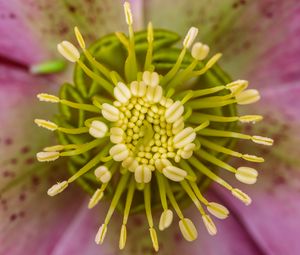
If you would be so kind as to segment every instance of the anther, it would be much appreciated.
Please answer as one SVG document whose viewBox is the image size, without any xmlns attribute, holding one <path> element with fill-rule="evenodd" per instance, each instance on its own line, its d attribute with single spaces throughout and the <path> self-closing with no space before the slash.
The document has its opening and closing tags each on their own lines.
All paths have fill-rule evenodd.
<svg viewBox="0 0 300 255">
<path fill-rule="evenodd" d="M 110 121 L 115 122 L 119 120 L 119 116 L 120 114 L 119 110 L 115 107 L 109 104 L 105 103 L 102 106 L 102 114 L 104 118 Z"/>
<path fill-rule="evenodd" d="M 108 183 L 110 180 L 112 175 L 111 174 L 111 173 L 106 166 L 101 166 L 97 168 L 96 169 L 94 173 L 97 179 L 101 181 L 103 183 Z"/>
<path fill-rule="evenodd" d="M 236 188 L 235 188 L 231 190 L 232 195 L 240 200 L 246 205 L 247 205 L 247 206 L 251 204 L 252 201 L 250 197 L 246 194 L 240 190 Z"/>
<path fill-rule="evenodd" d="M 122 103 L 126 103 L 130 98 L 131 97 L 131 93 L 127 86 L 123 83 L 122 82 L 118 82 L 117 86 L 114 89 L 114 95 L 116 99 Z"/>
<path fill-rule="evenodd" d="M 210 235 L 216 235 L 217 233 L 217 229 L 214 223 L 210 217 L 209 215 L 202 215 L 202 219 L 207 230 Z"/>
<path fill-rule="evenodd" d="M 53 131 L 57 130 L 58 126 L 54 123 L 50 121 L 41 119 L 35 119 L 34 122 L 40 127 L 42 127 L 51 131 Z"/>
<path fill-rule="evenodd" d="M 164 210 L 160 217 L 159 226 L 159 230 L 162 231 L 167 228 L 172 224 L 173 218 L 173 212 L 169 209 L 165 209 L 167 210 Z"/>
<path fill-rule="evenodd" d="M 256 102 L 260 99 L 260 95 L 258 91 L 254 89 L 250 89 L 243 91 L 238 94 L 235 95 L 235 97 L 237 101 L 238 104 L 242 105 L 251 104 Z"/>
<path fill-rule="evenodd" d="M 61 100 L 56 96 L 44 93 L 41 93 L 37 95 L 37 98 L 41 101 L 53 103 L 57 103 Z"/>
<path fill-rule="evenodd" d="M 92 121 L 90 126 L 89 129 L 89 134 L 94 137 L 96 138 L 100 138 L 104 137 L 108 130 L 108 128 L 106 124 L 104 122 L 95 120 L 93 121 Z"/>
<path fill-rule="evenodd" d="M 127 146 L 124 144 L 119 144 L 112 146 L 110 150 L 109 149 L 109 154 L 112 156 L 115 161 L 122 161 L 128 157 L 129 153 Z"/>
<path fill-rule="evenodd" d="M 174 122 L 180 118 L 184 111 L 184 108 L 180 101 L 176 101 L 169 107 L 167 109 L 165 113 L 165 117 L 167 122 L 169 123 L 173 123 Z"/>
<path fill-rule="evenodd" d="M 66 181 L 62 181 L 64 182 L 58 183 L 54 185 L 49 189 L 48 188 L 47 194 L 50 196 L 54 196 L 60 193 L 65 190 L 68 186 L 68 182 Z"/>
<path fill-rule="evenodd" d="M 251 140 L 254 142 L 258 144 L 266 145 L 268 146 L 272 146 L 273 144 L 273 139 L 267 137 L 257 136 L 253 136 L 252 135 Z"/>
<path fill-rule="evenodd" d="M 61 55 L 71 62 L 77 62 L 79 59 L 80 58 L 80 54 L 76 47 L 71 43 L 67 41 L 63 41 L 57 45 L 57 48 Z"/>
<path fill-rule="evenodd" d="M 59 158 L 59 152 L 55 151 L 48 152 L 44 151 L 46 152 L 38 152 L 36 155 L 38 161 L 41 162 L 46 162 L 53 161 Z"/>
<path fill-rule="evenodd" d="M 209 202 L 207 206 L 207 209 L 211 214 L 220 219 L 224 219 L 228 217 L 229 216 L 229 212 L 227 208 L 220 204 L 213 202 Z"/>
<path fill-rule="evenodd" d="M 143 74 L 142 78 L 144 83 L 152 87 L 154 87 L 158 85 L 159 83 L 159 77 L 158 73 L 155 72 L 145 71 Z"/>
<path fill-rule="evenodd" d="M 187 176 L 187 172 L 184 170 L 174 166 L 168 166 L 164 168 L 163 167 L 162 173 L 169 179 L 176 182 L 181 182 Z"/>
<path fill-rule="evenodd" d="M 200 61 L 204 60 L 207 56 L 209 52 L 209 46 L 201 43 L 202 42 L 198 42 L 193 45 L 191 53 L 192 57 L 199 61 Z"/>
<path fill-rule="evenodd" d="M 190 48 L 190 47 L 195 39 L 198 33 L 198 29 L 194 27 L 191 27 L 188 32 L 185 38 L 184 37 L 183 46 L 185 48 Z"/>
<path fill-rule="evenodd" d="M 256 183 L 258 174 L 257 170 L 254 169 L 249 167 L 239 167 L 236 172 L 235 175 L 237 179 L 238 180 L 243 183 L 248 184 L 252 184 Z"/>
<path fill-rule="evenodd" d="M 146 165 L 139 165 L 135 170 L 134 175 L 135 173 L 135 179 L 137 183 L 149 183 L 151 180 L 152 176 L 152 172 L 150 168 Z"/>
<path fill-rule="evenodd" d="M 195 226 L 191 220 L 187 218 L 184 218 L 179 221 L 179 227 L 182 234 L 185 239 L 190 242 L 196 240 L 198 235 L 197 231 Z"/>
</svg>

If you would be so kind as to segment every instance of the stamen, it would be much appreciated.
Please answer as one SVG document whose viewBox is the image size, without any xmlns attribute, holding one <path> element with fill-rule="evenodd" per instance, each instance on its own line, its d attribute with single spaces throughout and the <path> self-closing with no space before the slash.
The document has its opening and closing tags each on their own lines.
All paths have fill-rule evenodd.
<svg viewBox="0 0 300 255">
<path fill-rule="evenodd" d="M 151 63 L 152 63 L 153 45 L 154 36 L 153 33 L 153 27 L 151 22 L 148 23 L 147 32 L 147 38 L 148 46 L 146 56 L 144 68 L 144 70 L 146 70 L 150 71 L 150 69 L 152 69 Z"/>
<path fill-rule="evenodd" d="M 84 104 L 68 101 L 70 100 L 60 99 L 57 97 L 49 94 L 43 93 L 37 95 L 38 99 L 41 101 L 53 103 L 60 103 L 64 105 L 66 105 L 73 108 L 83 110 L 92 112 L 99 113 L 99 109 L 96 107 L 92 105 L 88 104 Z"/>
<path fill-rule="evenodd" d="M 89 52 L 86 48 L 86 46 L 83 37 L 78 28 L 79 27 L 75 27 L 74 30 L 76 37 L 77 40 L 80 46 L 83 51 L 84 54 L 91 64 L 95 66 L 101 73 L 105 75 L 106 78 L 111 78 L 109 69 L 108 69 L 102 64 L 95 59 Z"/>
<path fill-rule="evenodd" d="M 126 227 L 129 215 L 132 202 L 135 190 L 135 185 L 134 178 L 131 178 L 127 194 L 125 207 L 124 211 L 123 222 L 120 234 L 119 247 L 121 250 L 124 249 L 126 243 L 127 235 L 127 231 Z"/>
<path fill-rule="evenodd" d="M 162 231 L 169 227 L 172 223 L 173 219 L 173 212 L 169 209 L 166 210 L 165 209 L 161 215 L 159 223 L 159 230 Z"/>
<path fill-rule="evenodd" d="M 168 123 L 172 123 L 179 119 L 183 113 L 184 112 L 184 108 L 180 101 L 176 101 L 166 110 L 165 115 L 166 120 Z"/>
<path fill-rule="evenodd" d="M 153 247 L 155 251 L 157 251 L 159 250 L 159 246 L 155 229 L 153 227 L 153 221 L 151 209 L 151 196 L 150 185 L 148 184 L 145 185 L 144 193 L 145 209 L 148 222 L 149 226 L 150 237 L 151 237 Z"/>
<path fill-rule="evenodd" d="M 198 139 L 202 145 L 210 149 L 230 155 L 235 157 L 242 158 L 249 161 L 256 162 L 264 162 L 264 159 L 261 157 L 253 156 L 255 155 L 244 154 L 234 151 L 222 146 L 212 142 L 200 137 L 197 137 L 197 141 Z"/>
<path fill-rule="evenodd" d="M 231 92 L 236 95 L 240 93 L 245 90 L 248 86 L 248 81 L 244 80 L 237 80 L 235 81 L 230 83 L 225 86 L 227 87 L 225 88 L 230 89 Z"/>
<path fill-rule="evenodd" d="M 137 70 L 136 55 L 135 50 L 134 33 L 132 25 L 133 22 L 131 10 L 129 2 L 125 2 L 124 5 L 124 9 L 127 25 L 128 23 L 129 35 L 129 41 L 128 56 L 125 63 L 125 75 L 128 82 L 133 81 L 136 79 L 137 75 Z"/>
<path fill-rule="evenodd" d="M 173 193 L 170 188 L 168 183 L 165 181 L 167 192 L 168 197 L 173 207 L 177 214 L 180 219 L 179 223 L 179 227 L 182 234 L 185 239 L 190 242 L 196 240 L 198 235 L 197 231 L 194 224 L 193 223 L 190 219 L 184 217 L 173 194 Z"/>
<path fill-rule="evenodd" d="M 128 172 L 121 177 L 115 192 L 111 203 L 104 222 L 99 229 L 95 238 L 95 242 L 98 244 L 102 244 L 104 240 L 107 230 L 107 225 L 108 225 L 111 218 L 118 203 L 120 198 L 126 187 L 126 186 L 129 176 Z"/>
</svg>

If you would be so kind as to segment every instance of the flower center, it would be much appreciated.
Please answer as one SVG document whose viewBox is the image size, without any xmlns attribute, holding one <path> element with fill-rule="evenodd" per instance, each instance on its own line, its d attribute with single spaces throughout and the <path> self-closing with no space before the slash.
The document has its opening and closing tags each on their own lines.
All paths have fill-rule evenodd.
<svg viewBox="0 0 300 255">
<path fill-rule="evenodd" d="M 206 61 L 210 47 L 199 42 L 194 43 L 198 30 L 192 26 L 183 40 L 181 51 L 173 45 L 179 40 L 176 34 L 163 30 L 154 30 L 150 22 L 147 31 L 133 33 L 130 5 L 126 2 L 124 6 L 125 15 L 129 30 L 129 36 L 119 32 L 102 38 L 86 49 L 85 41 L 76 26 L 75 30 L 76 38 L 83 52 L 81 55 L 76 47 L 68 41 L 64 41 L 58 45 L 59 52 L 68 60 L 76 63 L 74 74 L 74 85 L 66 84 L 61 86 L 60 97 L 43 93 L 38 95 L 40 101 L 60 104 L 60 113 L 55 122 L 36 118 L 35 123 L 49 130 L 57 132 L 60 144 L 45 148 L 37 154 L 38 161 L 52 161 L 62 157 L 71 157 L 68 164 L 71 175 L 69 179 L 56 184 L 47 191 L 50 196 L 54 196 L 66 189 L 75 180 L 92 195 L 88 207 L 93 208 L 105 196 L 110 199 L 111 203 L 105 219 L 95 238 L 96 243 L 102 243 L 106 235 L 108 225 L 115 210 L 119 209 L 123 214 L 123 221 L 120 231 L 119 249 L 125 248 L 127 233 L 127 223 L 130 213 L 145 211 L 149 226 L 150 238 L 155 250 L 159 250 L 157 235 L 152 216 L 152 209 L 162 209 L 159 225 L 161 231 L 169 227 L 173 220 L 173 210 L 179 218 L 179 227 L 185 239 L 191 242 L 197 238 L 197 231 L 192 221 L 185 217 L 181 209 L 188 199 L 197 207 L 209 234 L 214 235 L 218 232 L 210 214 L 221 219 L 227 218 L 229 212 L 223 205 L 208 201 L 202 193 L 208 181 L 214 181 L 229 191 L 235 197 L 247 205 L 251 203 L 250 197 L 218 176 L 216 169 L 220 168 L 233 173 L 238 180 L 249 185 L 256 182 L 258 172 L 253 168 L 243 166 L 236 168 L 226 163 L 226 157 L 231 156 L 258 163 L 265 160 L 260 157 L 242 153 L 232 150 L 235 139 L 242 139 L 265 145 L 272 145 L 272 140 L 265 137 L 248 135 L 237 132 L 237 122 L 246 123 L 259 121 L 263 118 L 258 115 L 237 116 L 236 105 L 244 105 L 256 102 L 260 97 L 257 90 L 247 88 L 248 82 L 244 80 L 231 81 L 216 63 L 222 55 L 216 54 Z"/>
</svg>

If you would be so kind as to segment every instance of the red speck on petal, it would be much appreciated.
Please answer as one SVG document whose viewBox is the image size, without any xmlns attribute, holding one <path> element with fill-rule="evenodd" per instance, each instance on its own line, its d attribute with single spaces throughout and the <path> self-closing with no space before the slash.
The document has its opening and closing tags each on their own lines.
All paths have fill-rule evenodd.
<svg viewBox="0 0 300 255">
<path fill-rule="evenodd" d="M 40 183 L 40 179 L 36 176 L 32 176 L 32 183 L 34 186 L 38 186 Z"/>
<path fill-rule="evenodd" d="M 180 242 L 184 239 L 183 238 L 181 234 L 177 232 L 177 233 L 174 234 L 174 241 L 176 242 Z"/>
<path fill-rule="evenodd" d="M 35 162 L 35 158 L 33 157 L 29 157 L 31 158 L 27 158 L 25 161 L 25 162 L 27 165 L 31 165 Z"/>
<path fill-rule="evenodd" d="M 139 217 L 134 217 L 133 222 L 133 224 L 137 227 L 142 225 L 143 224 L 143 220 Z"/>
<path fill-rule="evenodd" d="M 18 161 L 16 158 L 12 158 L 10 162 L 12 163 L 10 164 L 16 165 Z"/>
<path fill-rule="evenodd" d="M 19 214 L 20 219 L 21 218 L 24 218 L 25 216 L 25 212 L 23 211 L 22 210 Z"/>
<path fill-rule="evenodd" d="M 12 214 L 11 216 L 10 214 L 10 221 L 12 222 L 16 220 L 17 216 L 16 214 Z"/>
<path fill-rule="evenodd" d="M 21 193 L 19 196 L 19 200 L 22 202 L 25 201 L 26 197 L 26 194 L 25 193 Z"/>
<path fill-rule="evenodd" d="M 273 183 L 276 185 L 282 185 L 286 183 L 286 181 L 284 177 L 282 176 L 278 176 L 274 178 Z"/>
<path fill-rule="evenodd" d="M 14 141 L 10 138 L 6 138 L 4 141 L 4 144 L 8 146 L 12 144 L 13 142 Z"/>
<path fill-rule="evenodd" d="M 22 147 L 20 151 L 21 151 L 22 154 L 25 154 L 29 152 L 30 151 L 30 147 L 29 146 L 26 146 Z"/>
</svg>

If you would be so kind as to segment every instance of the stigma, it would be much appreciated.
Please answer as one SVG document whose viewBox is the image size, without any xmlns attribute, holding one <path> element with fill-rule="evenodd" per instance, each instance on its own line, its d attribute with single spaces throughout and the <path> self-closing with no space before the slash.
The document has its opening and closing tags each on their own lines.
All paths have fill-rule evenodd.
<svg viewBox="0 0 300 255">
<path fill-rule="evenodd" d="M 257 102 L 261 97 L 256 89 L 248 89 L 248 82 L 244 80 L 231 81 L 217 64 L 223 54 L 217 53 L 211 56 L 209 46 L 196 40 L 198 29 L 191 27 L 182 41 L 181 50 L 175 47 L 178 37 L 174 32 L 154 29 L 150 22 L 146 31 L 134 33 L 133 28 L 133 17 L 128 1 L 124 5 L 125 20 L 128 25 L 128 36 L 120 32 L 103 38 L 87 48 L 79 29 L 75 26 L 75 36 L 81 51 L 69 41 L 63 41 L 57 45 L 58 52 L 69 61 L 76 64 L 74 71 L 74 85 L 63 84 L 59 96 L 43 93 L 36 96 L 41 101 L 59 105 L 60 113 L 55 121 L 35 119 L 37 125 L 57 134 L 60 143 L 47 147 L 42 151 L 37 153 L 37 159 L 43 163 L 69 156 L 68 165 L 72 176 L 53 185 L 48 191 L 48 196 L 54 196 L 64 191 L 75 180 L 92 195 L 87 208 L 94 208 L 105 196 L 111 203 L 103 223 L 96 234 L 95 239 L 96 244 L 103 244 L 112 217 L 117 208 L 122 208 L 123 220 L 120 230 L 119 248 L 124 250 L 127 237 L 127 224 L 130 214 L 134 212 L 144 212 L 148 221 L 149 237 L 155 251 L 159 251 L 159 244 L 157 230 L 164 231 L 176 220 L 183 237 L 189 242 L 197 239 L 198 233 L 193 221 L 185 216 L 182 207 L 183 201 L 188 199 L 198 210 L 209 235 L 217 235 L 217 228 L 212 217 L 223 219 L 228 217 L 230 211 L 223 205 L 206 199 L 204 194 L 205 190 L 203 183 L 209 181 L 217 183 L 246 205 L 251 205 L 251 198 L 241 190 L 220 177 L 217 171 L 229 171 L 239 181 L 245 184 L 255 184 L 259 172 L 252 167 L 240 166 L 234 167 L 226 162 L 229 156 L 256 163 L 265 162 L 262 157 L 232 150 L 233 140 L 240 139 L 268 146 L 274 144 L 272 139 L 256 135 L 250 135 L 237 132 L 239 124 L 262 121 L 262 116 L 258 115 L 239 116 L 236 109 L 238 105 L 247 105 Z M 158 224 L 154 223 L 152 212 L 154 207 L 162 211 Z"/>
</svg>

